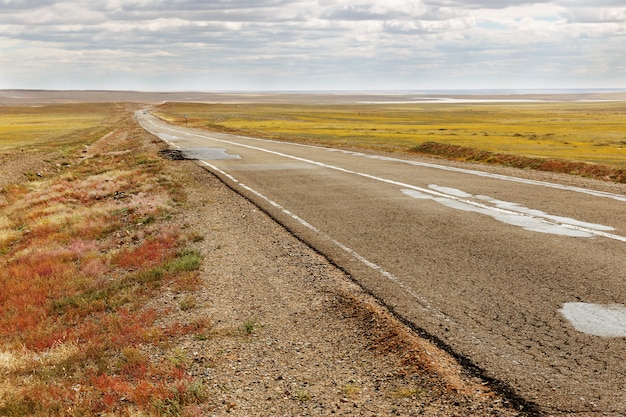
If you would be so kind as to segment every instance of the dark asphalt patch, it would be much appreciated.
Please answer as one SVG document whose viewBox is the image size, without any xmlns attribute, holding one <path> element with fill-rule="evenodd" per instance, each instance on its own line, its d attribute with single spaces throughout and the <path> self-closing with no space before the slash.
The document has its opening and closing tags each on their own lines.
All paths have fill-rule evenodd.
<svg viewBox="0 0 626 417">
<path fill-rule="evenodd" d="M 185 149 L 167 149 L 159 151 L 159 154 L 164 158 L 172 160 L 211 160 L 234 159 L 240 159 L 239 155 L 228 154 L 225 149 L 215 148 L 187 148 Z"/>
<path fill-rule="evenodd" d="M 181 150 L 175 149 L 165 149 L 158 152 L 158 154 L 162 157 L 166 159 L 173 160 L 185 160 L 190 159 L 185 156 Z"/>
</svg>

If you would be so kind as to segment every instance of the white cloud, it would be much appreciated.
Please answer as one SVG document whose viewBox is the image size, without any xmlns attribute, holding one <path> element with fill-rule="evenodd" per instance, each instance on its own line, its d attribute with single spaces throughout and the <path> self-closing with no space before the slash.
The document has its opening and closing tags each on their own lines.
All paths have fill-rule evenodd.
<svg viewBox="0 0 626 417">
<path fill-rule="evenodd" d="M 0 0 L 0 88 L 66 85 L 78 88 L 121 88 L 160 89 L 194 88 L 198 89 L 269 88 L 301 89 L 320 88 L 405 88 L 548 87 L 626 87 L 619 74 L 626 65 L 626 57 L 622 51 L 626 35 L 626 8 L 621 0 L 325 0 L 92 0 L 33 1 L 22 0 Z"/>
</svg>

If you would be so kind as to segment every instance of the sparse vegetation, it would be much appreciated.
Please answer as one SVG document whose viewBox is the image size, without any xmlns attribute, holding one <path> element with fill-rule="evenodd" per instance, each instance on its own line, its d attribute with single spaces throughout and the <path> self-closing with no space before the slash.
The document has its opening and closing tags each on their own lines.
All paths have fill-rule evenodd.
<svg viewBox="0 0 626 417">
<path fill-rule="evenodd" d="M 381 412 L 422 412 L 425 405 L 442 410 L 442 415 L 463 414 L 470 406 L 457 409 L 458 401 L 485 388 L 457 391 L 457 381 L 446 376 L 452 366 L 441 366 L 424 381 L 425 389 L 406 376 L 430 372 L 423 347 L 410 345 L 390 321 L 373 321 L 379 315 L 354 313 L 355 302 L 320 312 L 320 306 L 336 306 L 337 299 L 324 288 L 319 300 L 334 299 L 312 307 L 316 314 L 303 313 L 298 301 L 298 321 L 282 306 L 309 295 L 298 291 L 309 283 L 311 268 L 277 279 L 295 287 L 287 299 L 264 298 L 273 308 L 260 314 L 256 304 L 231 306 L 228 291 L 211 293 L 211 314 L 205 314 L 206 293 L 193 292 L 200 286 L 201 254 L 185 245 L 205 239 L 186 224 L 181 229 L 169 220 L 181 217 L 178 208 L 187 204 L 187 195 L 153 152 L 145 152 L 143 145 L 154 140 L 138 129 L 118 107 L 112 106 L 108 119 L 69 135 L 62 150 L 47 160 L 54 168 L 40 176 L 31 168 L 0 192 L 0 393 L 0 416 L 88 416 L 92 415 L 185 416 L 227 413 L 260 414 L 274 406 L 284 414 L 317 413 L 320 405 L 331 405 L 339 415 L 357 411 L 364 415 L 369 404 Z M 256 261 L 236 265 L 241 275 L 230 285 L 240 292 L 271 294 L 259 284 L 268 280 L 251 267 Z M 294 329 L 298 340 L 310 339 L 314 344 L 295 359 L 283 336 Z M 469 415 L 500 415 L 501 405 L 474 398 Z M 215 241 L 211 235 L 202 246 L 219 255 L 234 249 L 236 240 Z M 236 219 L 233 228 L 217 221 L 203 231 L 237 232 Z M 225 260 L 214 273 L 218 281 L 221 270 L 242 258 Z M 349 379 L 359 369 L 370 363 L 355 382 Z M 316 279 L 326 279 L 334 284 L 337 277 L 323 273 Z M 352 344 L 357 328 L 364 344 Z M 166 308 L 154 301 L 160 295 L 169 302 Z M 328 381 L 352 381 L 344 386 L 328 385 Z M 46 142 L 39 136 L 36 149 L 46 149 Z M 266 328 L 258 321 L 269 315 L 272 319 Z M 265 261 L 282 259 L 278 256 L 259 255 Z M 220 313 L 238 311 L 226 321 Z M 310 267 L 320 268 L 317 260 L 310 260 Z M 192 190 L 190 200 L 197 204 L 198 198 Z M 369 360 L 361 362 L 357 355 L 368 355 Z M 341 329 L 335 316 L 340 311 Z M 300 255 L 289 262 L 302 262 Z"/>
<path fill-rule="evenodd" d="M 173 180 L 164 181 L 161 162 L 142 151 L 143 131 L 116 106 L 56 106 L 30 111 L 11 109 L 0 116 L 0 146 L 51 149 L 63 144 L 63 162 L 53 176 L 26 175 L 24 180 L 3 188 L 0 198 L 0 371 L 0 415 L 58 416 L 119 415 L 181 415 L 190 407 L 207 399 L 203 386 L 185 373 L 188 362 L 183 352 L 175 351 L 165 359 L 156 359 L 148 353 L 156 346 L 185 334 L 204 334 L 208 321 L 163 326 L 157 323 L 157 318 L 167 313 L 146 307 L 146 303 L 164 283 L 185 291 L 194 291 L 201 260 L 199 253 L 184 247 L 185 239 L 180 229 L 167 221 L 175 197 L 180 197 L 180 189 Z M 186 307 L 193 308 L 192 295 L 186 295 Z"/>
<path fill-rule="evenodd" d="M 251 335 L 255 333 L 261 326 L 256 320 L 250 319 L 252 320 L 248 320 L 243 323 L 243 331 L 245 335 Z"/>
<path fill-rule="evenodd" d="M 300 390 L 296 393 L 296 397 L 299 401 L 303 402 L 307 402 L 312 400 L 312 396 L 308 391 L 304 390 Z"/>
<path fill-rule="evenodd" d="M 185 311 L 193 309 L 197 307 L 197 301 L 194 295 L 187 295 L 180 301 L 179 306 L 181 310 Z"/>
<path fill-rule="evenodd" d="M 403 388 L 399 389 L 393 393 L 393 397 L 402 399 L 403 398 L 419 398 L 425 394 L 425 390 L 422 388 Z"/>
<path fill-rule="evenodd" d="M 324 105 L 280 105 L 258 104 L 234 105 L 179 103 L 162 105 L 155 114 L 170 122 L 184 124 L 183 114 L 189 114 L 188 123 L 192 127 L 238 133 L 274 139 L 311 143 L 327 146 L 368 149 L 397 152 L 418 152 L 450 158 L 460 158 L 476 162 L 520 166 L 526 168 L 551 170 L 621 182 L 626 181 L 626 103 L 620 102 L 580 103 L 563 103 L 432 104 Z M 459 157 L 460 150 L 473 155 Z"/>
<path fill-rule="evenodd" d="M 345 385 L 341 388 L 341 392 L 344 397 L 349 398 L 355 398 L 360 394 L 361 390 L 360 386 L 357 384 L 351 382 Z"/>
<path fill-rule="evenodd" d="M 435 142 L 426 142 L 408 150 L 412 152 L 433 155 L 458 160 L 502 165 L 525 169 L 531 169 L 543 171 L 563 173 L 617 182 L 626 183 L 626 169 L 621 169 L 608 165 L 571 161 L 560 159 L 529 157 L 485 151 L 474 148 L 470 148 L 454 145 L 448 145 Z"/>
<path fill-rule="evenodd" d="M 18 149 L 27 151 L 36 149 L 40 151 L 55 150 L 62 146 L 62 154 L 69 155 L 84 145 L 88 144 L 114 130 L 117 122 L 128 113 L 122 106 L 110 104 L 76 103 L 78 104 L 62 104 L 42 106 L 27 106 L 3 107 L 0 116 L 0 151 L 4 151 Z"/>
</svg>

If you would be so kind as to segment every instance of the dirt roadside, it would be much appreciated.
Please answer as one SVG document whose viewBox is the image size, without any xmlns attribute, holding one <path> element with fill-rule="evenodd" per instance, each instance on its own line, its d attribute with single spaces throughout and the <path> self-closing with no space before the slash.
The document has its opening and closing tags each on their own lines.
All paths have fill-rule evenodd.
<svg viewBox="0 0 626 417">
<path fill-rule="evenodd" d="M 244 198 L 235 193 L 194 161 L 165 160 L 166 171 L 185 189 L 186 201 L 173 209 L 171 220 L 196 238 L 192 244 L 205 257 L 201 273 L 203 284 L 193 297 L 167 287 L 148 307 L 171 310 L 161 321 L 164 326 L 173 321 L 184 323 L 199 317 L 209 317 L 213 326 L 207 337 L 185 336 L 176 343 L 151 352 L 153 359 L 174 353 L 188 363 L 187 371 L 207 388 L 208 400 L 195 410 L 199 416 L 314 416 L 333 415 L 356 416 L 512 416 L 533 414 L 491 390 L 485 381 L 468 373 L 448 354 L 409 330 L 351 281 L 349 277 L 292 235 Z M 45 162 L 43 155 L 28 153 L 23 155 L 3 155 L 0 184 L 14 181 L 21 175 L 51 172 L 60 168 Z M 166 146 L 145 133 L 140 138 L 154 155 Z"/>
</svg>

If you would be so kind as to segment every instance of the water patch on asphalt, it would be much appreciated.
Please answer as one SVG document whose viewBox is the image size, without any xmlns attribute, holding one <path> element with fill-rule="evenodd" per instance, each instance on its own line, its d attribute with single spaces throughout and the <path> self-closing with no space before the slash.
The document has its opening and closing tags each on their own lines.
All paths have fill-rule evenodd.
<svg viewBox="0 0 626 417">
<path fill-rule="evenodd" d="M 430 184 L 429 189 L 433 190 L 433 193 L 407 189 L 402 189 L 403 193 L 413 198 L 422 200 L 429 199 L 447 207 L 468 212 L 473 212 L 489 216 L 501 222 L 535 232 L 572 237 L 590 238 L 595 236 L 594 231 L 600 231 L 615 230 L 612 227 L 585 222 L 570 218 L 552 215 L 541 211 L 528 208 L 518 204 L 495 199 L 487 196 L 476 196 L 457 189 Z M 469 199 L 474 198 L 488 203 L 492 206 Z"/>
<path fill-rule="evenodd" d="M 608 231 L 616 230 L 613 227 L 597 224 L 585 222 L 570 218 L 552 215 L 541 211 L 525 207 L 518 204 L 495 199 L 487 196 L 476 196 L 477 198 L 488 202 L 499 208 L 513 211 L 534 216 L 542 217 L 549 220 L 561 223 L 565 223 L 576 226 L 583 227 L 595 230 Z"/>
<path fill-rule="evenodd" d="M 175 141 L 179 139 L 177 136 L 167 134 L 163 133 L 158 133 L 158 137 L 166 141 Z"/>
<path fill-rule="evenodd" d="M 457 200 L 452 200 L 445 198 L 435 198 L 434 200 L 448 207 L 469 212 L 474 212 L 489 216 L 499 221 L 510 225 L 517 226 L 529 231 L 573 237 L 580 237 L 589 238 L 594 236 L 590 233 L 584 231 L 568 228 L 559 224 L 555 224 L 539 218 L 520 215 L 514 213 L 494 211 L 488 208 L 477 207 Z"/>
<path fill-rule="evenodd" d="M 239 155 L 227 153 L 226 149 L 218 148 L 185 148 L 181 150 L 185 157 L 189 159 L 204 160 L 217 160 L 238 159 L 242 159 Z"/>
<path fill-rule="evenodd" d="M 236 167 L 233 167 L 232 171 L 270 171 L 293 170 L 307 170 L 316 169 L 316 167 L 309 164 L 295 162 L 293 163 L 275 163 L 253 164 L 241 164 Z"/>
<path fill-rule="evenodd" d="M 618 304 L 612 305 L 604 305 L 579 302 L 573 302 L 571 303 L 565 303 L 559 311 L 570 323 L 575 329 L 586 334 L 602 337 L 626 337 L 626 306 Z"/>
<path fill-rule="evenodd" d="M 467 198 L 472 197 L 472 195 L 466 192 L 454 188 L 435 185 L 429 185 L 429 188 L 442 193 L 454 196 L 463 198 Z"/>
</svg>

